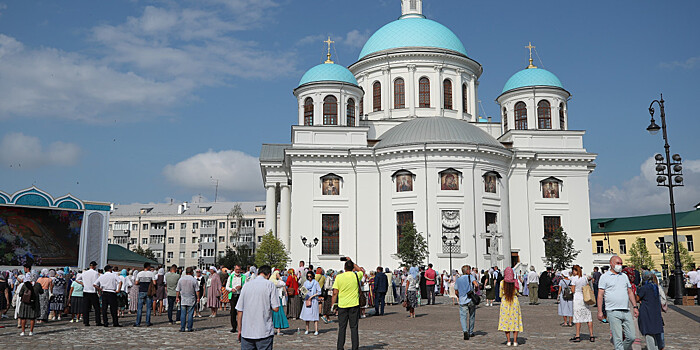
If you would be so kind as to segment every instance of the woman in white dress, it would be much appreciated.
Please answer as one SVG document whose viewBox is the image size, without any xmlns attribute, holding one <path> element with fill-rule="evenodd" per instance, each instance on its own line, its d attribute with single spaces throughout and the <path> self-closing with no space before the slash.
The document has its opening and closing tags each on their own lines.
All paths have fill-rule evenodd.
<svg viewBox="0 0 700 350">
<path fill-rule="evenodd" d="M 574 265 L 572 269 L 572 275 L 570 279 L 572 291 L 574 295 L 573 302 L 573 322 L 576 326 L 576 333 L 575 337 L 571 338 L 570 341 L 575 342 L 580 342 L 580 332 L 582 323 L 587 323 L 588 325 L 590 337 L 589 336 L 590 342 L 594 342 L 592 316 L 590 311 L 584 301 L 583 292 L 583 287 L 588 284 L 589 278 L 587 275 L 583 275 L 582 268 L 578 265 Z"/>
<path fill-rule="evenodd" d="M 449 281 L 449 293 L 450 299 L 453 301 L 453 305 L 457 305 L 458 299 L 458 298 L 455 291 L 455 287 L 456 281 L 458 277 L 457 272 L 456 270 L 453 270 Z"/>
</svg>

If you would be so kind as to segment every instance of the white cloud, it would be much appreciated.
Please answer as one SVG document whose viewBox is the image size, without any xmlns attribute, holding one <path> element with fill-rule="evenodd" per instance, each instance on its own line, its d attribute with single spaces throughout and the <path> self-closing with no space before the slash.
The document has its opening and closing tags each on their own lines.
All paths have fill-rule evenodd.
<svg viewBox="0 0 700 350">
<path fill-rule="evenodd" d="M 224 194 L 247 197 L 263 194 L 263 190 L 259 164 L 257 158 L 235 150 L 226 150 L 217 152 L 210 150 L 204 153 L 200 153 L 173 165 L 167 165 L 163 171 L 164 176 L 170 183 L 191 190 L 201 190 L 209 195 L 214 193 L 215 179 L 219 179 L 219 199 Z"/>
<path fill-rule="evenodd" d="M 94 45 L 81 53 L 71 52 L 49 47 L 33 48 L 27 47 L 14 38 L 0 34 L 0 95 L 4 96 L 0 104 L 0 118 L 23 117 L 48 117 L 78 120 L 137 119 L 169 114 L 182 104 L 195 99 L 197 88 L 233 84 L 239 79 L 272 78 L 294 73 L 294 56 L 290 53 L 275 53 L 260 47 L 257 43 L 236 38 L 239 31 L 255 28 L 267 20 L 266 11 L 278 5 L 272 0 L 208 0 L 183 3 L 191 7 L 182 7 L 176 2 L 166 2 L 159 6 L 146 6 L 138 16 L 126 18 L 122 24 L 97 26 L 90 30 L 89 39 Z"/>
<path fill-rule="evenodd" d="M 80 157 L 81 151 L 79 147 L 75 144 L 58 141 L 50 144 L 46 149 L 44 149 L 39 138 L 25 135 L 21 133 L 9 133 L 4 136 L 0 143 L 0 161 L 4 167 L 10 167 L 20 169 L 28 169 L 54 165 L 59 166 L 68 166 L 76 164 Z"/>
<path fill-rule="evenodd" d="M 600 186 L 593 186 L 591 190 L 591 214 L 592 218 L 609 217 L 618 217 L 666 213 L 670 212 L 668 188 L 656 186 L 655 162 L 652 156 L 641 165 L 640 174 L 624 182 L 619 186 L 613 186 L 605 188 Z M 692 206 L 700 202 L 700 160 L 683 160 L 684 187 L 674 187 L 674 197 L 677 212 L 692 210 Z"/>
<path fill-rule="evenodd" d="M 662 62 L 658 65 L 662 68 L 670 69 L 679 68 L 689 70 L 693 69 L 699 65 L 700 65 L 700 56 L 694 56 L 696 57 L 691 57 L 683 61 Z"/>
<path fill-rule="evenodd" d="M 369 29 L 362 31 L 355 29 L 344 35 L 324 34 L 315 34 L 304 37 L 297 42 L 298 45 L 317 45 L 320 47 L 327 48 L 327 44 L 323 43 L 329 36 L 337 45 L 341 45 L 345 48 L 355 49 L 363 47 L 370 35 Z"/>
<path fill-rule="evenodd" d="M 344 39 L 344 43 L 349 47 L 354 48 L 359 48 L 363 47 L 366 42 L 369 38 L 370 34 L 369 29 L 362 32 L 356 29 L 347 33 Z"/>
</svg>

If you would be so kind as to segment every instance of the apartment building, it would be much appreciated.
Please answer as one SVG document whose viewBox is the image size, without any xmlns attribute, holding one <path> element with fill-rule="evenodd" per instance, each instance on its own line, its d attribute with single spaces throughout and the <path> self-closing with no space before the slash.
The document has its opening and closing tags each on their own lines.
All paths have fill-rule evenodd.
<svg viewBox="0 0 700 350">
<path fill-rule="evenodd" d="M 271 229 L 266 226 L 266 210 L 265 202 L 222 202 L 194 203 L 182 202 L 184 203 L 132 204 L 114 204 L 110 216 L 108 231 L 108 242 L 134 251 L 140 245 L 143 249 L 150 248 L 155 254 L 156 260 L 166 265 L 176 264 L 180 266 L 208 266 L 216 263 L 216 258 L 224 255 L 227 247 L 247 250 L 254 254 L 264 234 Z M 239 223 L 231 211 L 237 203 L 241 206 L 243 216 Z"/>
</svg>

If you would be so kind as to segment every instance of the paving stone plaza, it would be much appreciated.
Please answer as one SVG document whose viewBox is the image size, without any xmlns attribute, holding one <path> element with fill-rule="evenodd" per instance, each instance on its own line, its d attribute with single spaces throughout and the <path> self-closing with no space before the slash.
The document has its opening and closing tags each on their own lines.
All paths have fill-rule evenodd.
<svg viewBox="0 0 700 350">
<path fill-rule="evenodd" d="M 126 327 L 120 328 L 106 328 L 93 326 L 86 328 L 80 323 L 70 323 L 66 320 L 54 321 L 44 325 L 37 325 L 34 336 L 20 337 L 14 319 L 2 319 L 0 331 L 0 349 L 28 349 L 38 347 L 56 349 L 100 348 L 105 349 L 235 349 L 240 347 L 234 334 L 230 333 L 229 312 L 221 312 L 218 318 L 195 318 L 194 333 L 179 333 L 179 325 L 169 325 L 166 315 L 154 317 L 152 327 L 132 328 L 135 316 L 127 316 L 120 321 Z M 479 306 L 477 310 L 475 331 L 476 336 L 467 341 L 463 340 L 458 317 L 458 307 L 452 305 L 446 297 L 438 297 L 438 305 L 418 307 L 415 319 L 409 319 L 406 312 L 398 305 L 387 307 L 385 316 L 379 317 L 370 316 L 360 320 L 360 349 L 491 349 L 506 346 L 503 332 L 497 331 L 498 306 L 491 307 Z M 594 331 L 598 337 L 595 343 L 590 343 L 585 325 L 582 329 L 582 343 L 572 343 L 567 340 L 574 335 L 574 328 L 560 327 L 562 320 L 557 314 L 557 308 L 553 300 L 543 300 L 540 305 L 532 306 L 527 304 L 527 297 L 521 297 L 524 331 L 519 337 L 520 347 L 530 349 L 611 349 L 608 325 L 594 321 Z M 700 306 L 671 306 L 668 313 L 664 315 L 667 349 L 697 349 L 700 341 Z M 318 336 L 304 335 L 304 321 L 290 320 L 290 328 L 274 340 L 274 349 L 334 349 L 337 335 L 337 323 L 324 324 L 320 322 Z M 350 349 L 349 332 L 345 349 Z M 641 349 L 646 349 L 642 340 Z"/>
</svg>

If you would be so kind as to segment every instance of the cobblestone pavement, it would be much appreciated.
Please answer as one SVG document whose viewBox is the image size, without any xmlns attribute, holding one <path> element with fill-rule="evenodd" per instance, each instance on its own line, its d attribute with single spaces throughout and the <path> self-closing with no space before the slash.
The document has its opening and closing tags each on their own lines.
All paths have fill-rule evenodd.
<svg viewBox="0 0 700 350">
<path fill-rule="evenodd" d="M 195 318 L 194 333 L 178 333 L 179 325 L 169 325 L 165 315 L 154 317 L 154 327 L 133 328 L 134 316 L 126 316 L 120 322 L 126 327 L 120 328 L 106 328 L 94 326 L 87 328 L 81 324 L 70 323 L 66 320 L 50 322 L 36 327 L 34 337 L 21 337 L 13 319 L 0 319 L 0 345 L 0 349 L 26 349 L 39 347 L 53 349 L 92 348 L 113 349 L 209 349 L 240 348 L 234 335 L 230 333 L 229 313 L 225 311 L 215 318 Z M 479 306 L 476 315 L 475 337 L 468 341 L 463 340 L 458 315 L 458 308 L 452 305 L 447 298 L 438 297 L 438 305 L 418 307 L 416 319 L 409 319 L 406 312 L 399 306 L 387 306 L 384 317 L 369 316 L 359 321 L 361 349 L 414 349 L 435 348 L 448 349 L 457 348 L 480 349 L 505 348 L 505 338 L 503 333 L 497 331 L 498 306 L 491 307 Z M 574 328 L 560 327 L 562 320 L 557 314 L 557 308 L 552 300 L 545 300 L 535 306 L 527 305 L 527 298 L 521 298 L 524 330 L 519 337 L 520 347 L 528 349 L 611 349 L 609 326 L 594 320 L 595 343 L 589 343 L 587 326 L 582 327 L 582 343 L 571 343 L 567 340 L 575 334 Z M 670 306 L 669 312 L 664 315 L 667 349 L 700 349 L 700 306 Z M 284 331 L 284 335 L 274 339 L 275 349 L 334 349 L 337 336 L 337 323 L 319 324 L 319 336 L 303 335 L 304 321 L 290 320 L 290 328 Z M 345 349 L 350 349 L 349 330 Z"/>
</svg>

